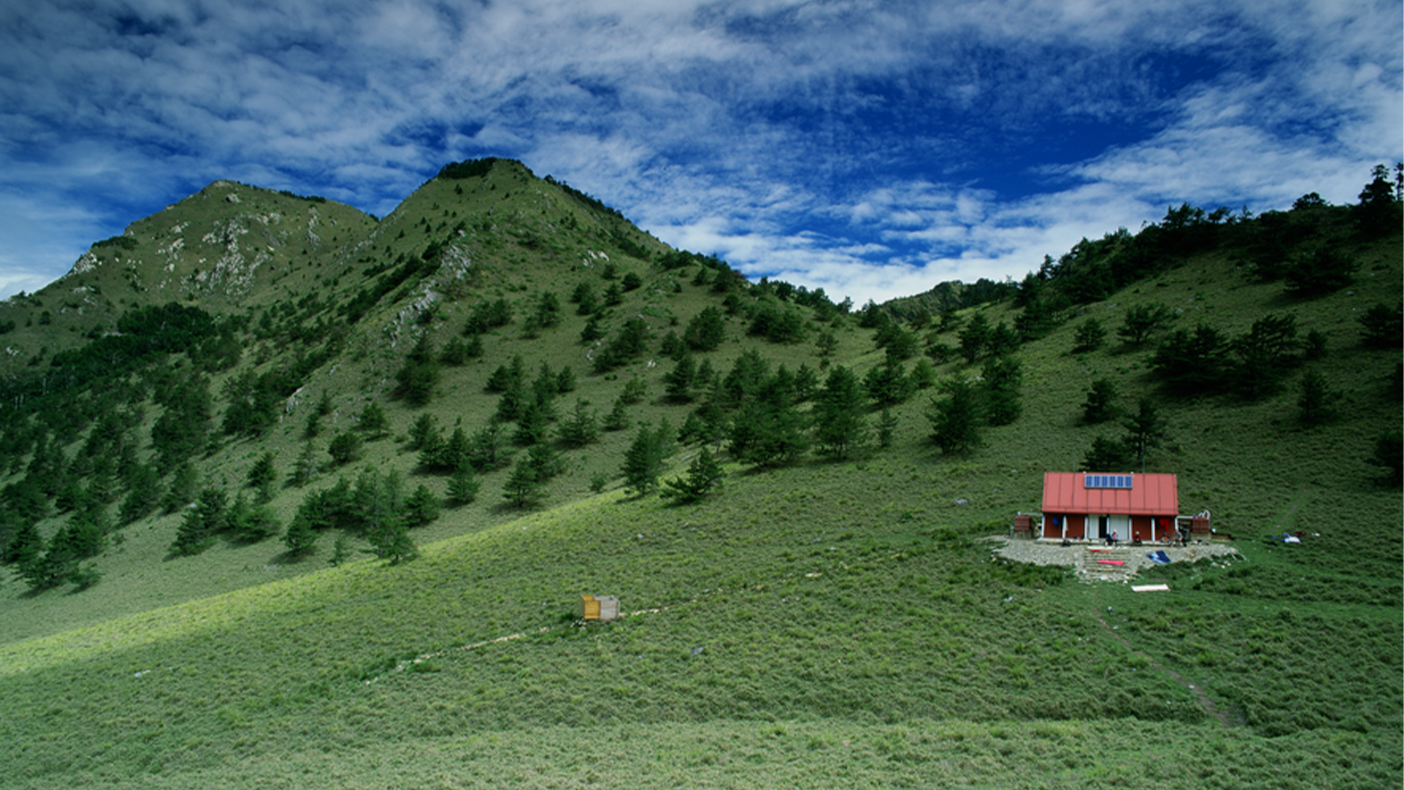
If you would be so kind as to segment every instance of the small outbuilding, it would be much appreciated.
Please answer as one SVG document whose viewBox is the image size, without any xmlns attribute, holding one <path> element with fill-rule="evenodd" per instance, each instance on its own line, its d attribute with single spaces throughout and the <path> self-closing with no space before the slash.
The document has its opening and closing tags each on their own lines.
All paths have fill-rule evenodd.
<svg viewBox="0 0 1404 790">
<path fill-rule="evenodd" d="M 619 618 L 619 602 L 616 596 L 597 596 L 585 594 L 580 597 L 580 619 L 586 621 L 594 620 L 603 621 L 613 620 Z"/>
<path fill-rule="evenodd" d="M 1173 474 L 1046 472 L 1042 502 L 1042 538 L 1080 540 L 1102 540 L 1114 535 L 1121 540 L 1166 541 L 1174 539 L 1178 526 L 1178 504 L 1177 477 Z"/>
</svg>

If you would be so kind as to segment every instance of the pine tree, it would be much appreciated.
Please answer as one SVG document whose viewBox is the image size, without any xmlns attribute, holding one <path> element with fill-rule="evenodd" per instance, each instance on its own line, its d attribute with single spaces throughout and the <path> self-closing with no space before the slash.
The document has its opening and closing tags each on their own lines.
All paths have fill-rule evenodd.
<svg viewBox="0 0 1404 790">
<path fill-rule="evenodd" d="M 863 447 L 867 440 L 868 428 L 865 416 L 866 397 L 856 375 L 848 367 L 836 366 L 831 369 L 813 409 L 815 438 L 821 454 L 839 460 L 845 459 Z"/>
<path fill-rule="evenodd" d="M 413 451 L 422 449 L 439 435 L 439 431 L 436 418 L 430 414 L 425 413 L 419 415 L 408 430 L 408 441 L 407 449 Z"/>
<path fill-rule="evenodd" d="M 880 447 L 885 449 L 890 447 L 894 440 L 898 419 L 886 406 L 881 411 L 878 423 L 878 442 Z"/>
<path fill-rule="evenodd" d="M 1106 337 L 1106 331 L 1099 320 L 1095 318 L 1090 318 L 1079 326 L 1075 332 L 1074 339 L 1073 353 L 1089 353 L 1101 347 Z"/>
<path fill-rule="evenodd" d="M 1201 323 L 1192 333 L 1183 329 L 1174 331 L 1159 345 L 1148 363 L 1163 385 L 1173 393 L 1181 395 L 1201 395 L 1222 389 L 1227 381 L 1226 353 L 1227 344 L 1220 331 Z"/>
<path fill-rule="evenodd" d="M 976 391 L 969 383 L 959 379 L 947 381 L 941 388 L 946 397 L 933 401 L 934 410 L 926 415 L 932 426 L 932 439 L 944 454 L 969 453 L 981 444 L 980 427 L 979 400 Z"/>
<path fill-rule="evenodd" d="M 413 406 L 423 406 L 430 401 L 440 374 L 440 364 L 427 334 L 421 336 L 416 346 L 407 357 L 402 367 L 396 374 L 397 392 Z"/>
<path fill-rule="evenodd" d="M 289 479 L 290 484 L 300 487 L 305 485 L 318 475 L 321 471 L 322 466 L 319 460 L 313 442 L 305 442 L 303 449 L 295 463 Z"/>
<path fill-rule="evenodd" d="M 598 421 L 593 410 L 588 409 L 588 402 L 581 399 L 577 399 L 572 416 L 565 421 L 559 429 L 561 440 L 570 447 L 581 447 L 599 440 L 600 431 Z"/>
<path fill-rule="evenodd" d="M 449 478 L 447 490 L 447 497 L 449 501 L 460 505 L 471 503 L 476 499 L 480 489 L 481 483 L 474 475 L 471 468 L 467 468 L 455 473 Z"/>
<path fill-rule="evenodd" d="M 625 430 L 630 426 L 630 422 L 626 403 L 621 394 L 615 401 L 610 412 L 604 419 L 601 426 L 607 431 L 616 431 Z"/>
<path fill-rule="evenodd" d="M 337 434 L 328 445 L 328 453 L 334 463 L 338 466 L 344 466 L 357 460 L 360 456 L 363 443 L 359 435 L 349 432 L 343 432 Z"/>
<path fill-rule="evenodd" d="M 1169 307 L 1162 304 L 1138 304 L 1127 309 L 1123 324 L 1117 331 L 1117 336 L 1130 346 L 1139 348 L 1156 332 L 1165 327 L 1174 318 L 1174 314 Z M 1089 319 L 1089 324 L 1096 319 Z"/>
<path fill-rule="evenodd" d="M 725 317 L 719 309 L 714 306 L 707 306 L 688 323 L 683 335 L 684 342 L 694 351 L 707 352 L 716 350 L 726 340 Z"/>
<path fill-rule="evenodd" d="M 665 442 L 667 438 L 661 428 L 655 430 L 645 423 L 639 429 L 626 453 L 622 469 L 627 488 L 641 497 L 657 488 L 662 465 Z"/>
<path fill-rule="evenodd" d="M 468 467 L 471 448 L 471 441 L 460 425 L 456 426 L 448 440 L 437 442 L 420 453 L 419 464 L 426 469 L 438 472 L 446 472 L 451 474 Z"/>
<path fill-rule="evenodd" d="M 405 505 L 405 517 L 408 527 L 412 528 L 426 525 L 437 519 L 440 514 L 440 501 L 424 484 L 420 484 L 406 500 Z"/>
<path fill-rule="evenodd" d="M 1100 424 L 1116 417 L 1120 411 L 1115 402 L 1118 397 L 1117 387 L 1111 379 L 1102 378 L 1093 382 L 1082 407 L 1083 411 L 1081 421 L 1088 425 Z"/>
<path fill-rule="evenodd" d="M 45 543 L 34 522 L 24 520 L 11 538 L 5 549 L 3 560 L 6 564 L 13 564 L 22 568 L 33 562 L 42 555 Z"/>
<path fill-rule="evenodd" d="M 519 508 L 526 508 L 534 506 L 541 501 L 543 484 L 538 478 L 538 473 L 527 457 L 521 457 L 514 465 L 504 486 L 503 495 L 510 503 Z"/>
<path fill-rule="evenodd" d="M 1300 394 L 1297 401 L 1299 422 L 1306 426 L 1315 426 L 1329 422 L 1337 416 L 1337 403 L 1343 395 L 1340 391 L 1331 389 L 1325 375 L 1316 370 L 1309 370 L 1303 377 Z"/>
<path fill-rule="evenodd" d="M 296 558 L 308 556 L 314 552 L 318 536 L 315 530 L 314 519 L 310 512 L 313 508 L 309 507 L 305 498 L 303 506 L 289 523 L 283 538 L 283 544 L 287 547 L 289 554 Z"/>
<path fill-rule="evenodd" d="M 218 531 L 223 528 L 227 499 L 227 495 L 223 489 L 208 487 L 201 490 L 199 497 L 194 506 L 186 510 L 175 540 L 170 547 L 172 552 L 179 555 L 191 555 L 199 553 L 209 546 L 210 542 Z"/>
<path fill-rule="evenodd" d="M 977 313 L 958 334 L 961 353 L 968 363 L 973 364 L 983 353 L 990 339 L 991 329 L 983 313 Z"/>
<path fill-rule="evenodd" d="M 1149 398 L 1142 397 L 1139 402 L 1139 411 L 1128 418 L 1124 425 L 1128 432 L 1125 443 L 1132 453 L 1138 458 L 1143 470 L 1148 449 L 1160 446 L 1165 436 L 1166 424 Z"/>
<path fill-rule="evenodd" d="M 370 401 L 363 409 L 360 415 L 358 427 L 373 439 L 378 439 L 384 436 L 389 427 L 387 415 L 382 407 L 376 401 Z"/>
<path fill-rule="evenodd" d="M 904 365 L 896 355 L 888 353 L 883 363 L 869 370 L 864 379 L 864 384 L 869 396 L 880 406 L 889 406 L 898 404 L 909 398 L 914 388 L 909 379 Z"/>
<path fill-rule="evenodd" d="M 246 477 L 246 485 L 258 491 L 257 502 L 267 502 L 272 499 L 273 491 L 273 486 L 277 478 L 277 474 L 273 452 L 269 451 L 263 454 L 250 469 Z"/>
<path fill-rule="evenodd" d="M 696 373 L 696 366 L 694 358 L 690 352 L 684 352 L 677 362 L 673 370 L 664 375 L 665 392 L 668 400 L 677 403 L 685 403 L 692 400 L 692 389 Z"/>
<path fill-rule="evenodd" d="M 1022 380 L 1022 370 L 1019 361 L 1013 357 L 1005 355 L 992 358 L 984 365 L 982 386 L 985 404 L 985 421 L 992 426 L 999 426 L 1011 424 L 1018 419 L 1022 412 L 1020 388 Z"/>
<path fill-rule="evenodd" d="M 559 372 L 556 377 L 556 393 L 561 394 L 575 391 L 577 385 L 577 380 L 575 374 L 570 366 L 564 366 Z"/>
<path fill-rule="evenodd" d="M 549 420 L 552 415 L 549 402 L 541 398 L 531 398 L 523 408 L 518 420 L 518 426 L 513 438 L 514 443 L 521 446 L 530 446 L 546 440 L 549 429 Z"/>
<path fill-rule="evenodd" d="M 1248 398 L 1258 398 L 1272 393 L 1278 389 L 1279 381 L 1297 361 L 1296 353 L 1301 345 L 1296 336 L 1295 315 L 1269 316 L 1256 320 L 1248 333 L 1234 340 L 1232 347 L 1240 362 L 1239 373 L 1234 377 L 1239 390 Z"/>
<path fill-rule="evenodd" d="M 1086 455 L 1082 467 L 1083 471 L 1096 472 L 1104 472 L 1125 470 L 1135 462 L 1135 451 L 1123 440 L 1118 440 L 1105 437 L 1097 437 L 1090 450 Z"/>
<path fill-rule="evenodd" d="M 558 298 L 554 292 L 547 291 L 542 293 L 537 305 L 533 318 L 534 323 L 541 328 L 550 328 L 556 326 L 561 320 L 561 309 Z"/>
<path fill-rule="evenodd" d="M 765 385 L 755 398 L 743 407 L 731 424 L 730 438 L 730 450 L 738 459 L 760 466 L 782 465 L 795 461 L 809 449 L 808 422 L 806 415 L 795 409 L 791 400 L 792 388 L 788 375 L 781 375 L 783 367 Z"/>
<path fill-rule="evenodd" d="M 580 339 L 582 344 L 590 344 L 605 337 L 606 333 L 600 324 L 600 318 L 598 314 L 590 314 L 580 334 Z"/>
<path fill-rule="evenodd" d="M 687 503 L 696 501 L 708 495 L 720 487 L 724 473 L 720 464 L 707 448 L 703 447 L 691 463 L 684 477 L 671 479 L 665 482 L 663 496 L 679 503 Z"/>
<path fill-rule="evenodd" d="M 1367 348 L 1381 350 L 1399 350 L 1401 343 L 1401 337 L 1404 337 L 1404 309 L 1399 306 L 1392 307 L 1382 302 L 1367 309 L 1363 315 L 1358 319 L 1362 329 L 1361 342 Z"/>
<path fill-rule="evenodd" d="M 417 548 L 408 535 L 402 484 L 399 474 L 395 470 L 378 477 L 373 471 L 365 470 L 358 477 L 355 493 L 356 507 L 365 526 L 367 539 L 372 546 L 372 551 L 377 557 L 389 560 L 391 564 L 397 564 L 417 556 Z"/>
<path fill-rule="evenodd" d="M 188 460 L 177 466 L 171 483 L 161 501 L 161 510 L 166 513 L 173 513 L 182 509 L 195 500 L 198 494 L 199 478 L 194 467 Z"/>
<path fill-rule="evenodd" d="M 501 425 L 495 422 L 490 422 L 470 437 L 468 463 L 473 469 L 479 472 L 491 471 L 505 465 L 511 461 L 511 455 L 506 446 Z"/>
<path fill-rule="evenodd" d="M 1396 429 L 1377 436 L 1371 456 L 1367 459 L 1370 464 L 1383 467 L 1390 471 L 1387 479 L 1390 484 L 1397 486 L 1404 482 L 1404 433 Z"/>
<path fill-rule="evenodd" d="M 119 519 L 122 524 L 128 524 L 136 521 L 150 513 L 160 502 L 162 491 L 160 476 L 151 464 L 137 464 L 130 475 L 129 490 L 119 510 Z"/>
<path fill-rule="evenodd" d="M 246 501 L 242 492 L 240 492 L 226 514 L 227 527 L 240 539 L 249 542 L 257 542 L 276 535 L 280 530 L 274 510 L 265 504 L 251 504 Z"/>
</svg>

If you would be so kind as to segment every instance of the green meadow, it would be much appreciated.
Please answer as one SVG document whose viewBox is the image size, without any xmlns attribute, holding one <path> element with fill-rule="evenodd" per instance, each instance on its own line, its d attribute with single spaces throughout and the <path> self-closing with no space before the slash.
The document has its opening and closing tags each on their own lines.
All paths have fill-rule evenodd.
<svg viewBox="0 0 1404 790">
<path fill-rule="evenodd" d="M 425 413 L 444 431 L 485 425 L 499 402 L 483 388 L 493 370 L 523 355 L 527 374 L 573 366 L 579 384 L 557 402 L 562 418 L 579 398 L 603 416 L 630 380 L 645 387 L 626 428 L 572 450 L 535 507 L 514 507 L 503 494 L 508 468 L 482 472 L 479 496 L 410 531 L 419 556 L 396 564 L 368 555 L 365 535 L 345 535 L 346 561 L 330 564 L 338 529 L 323 530 L 312 553 L 294 557 L 277 537 L 253 542 L 221 538 L 193 557 L 171 552 L 183 515 L 155 513 L 111 531 L 93 586 L 29 589 L 17 574 L 0 583 L 0 785 L 27 788 L 685 787 L 1236 788 L 1398 787 L 1404 780 L 1404 546 L 1400 489 L 1371 457 L 1379 435 L 1399 428 L 1398 351 L 1361 345 L 1361 317 L 1373 306 L 1401 301 L 1400 236 L 1349 246 L 1360 265 L 1350 286 L 1312 299 L 1285 296 L 1281 283 L 1249 276 L 1238 250 L 1205 249 L 1099 300 L 1066 308 L 1053 328 L 1019 346 L 1021 415 L 967 453 L 945 454 L 930 440 L 938 384 L 895 405 L 892 441 L 835 461 L 810 452 L 781 465 L 746 464 L 725 452 L 722 488 L 690 505 L 630 491 L 620 467 L 640 424 L 681 426 L 693 407 L 664 397 L 673 361 L 654 351 L 596 373 L 578 336 L 588 320 L 567 303 L 558 326 L 525 332 L 519 322 L 487 333 L 483 355 L 442 374 L 427 405 L 409 404 L 394 388 L 415 331 L 445 345 L 483 300 L 509 299 L 523 316 L 550 275 L 562 299 L 577 282 L 604 282 L 588 251 L 618 241 L 607 218 L 547 184 L 498 167 L 488 180 L 428 183 L 362 247 L 280 260 L 268 288 L 323 283 L 329 312 L 364 288 L 362 249 L 411 250 L 404 227 L 427 239 L 464 212 L 474 255 L 493 271 L 417 320 L 402 313 L 418 294 L 407 284 L 349 332 L 343 354 L 305 380 L 298 405 L 259 437 L 219 437 L 198 460 L 202 483 L 237 490 L 260 455 L 272 453 L 284 478 L 305 446 L 306 407 L 326 392 L 334 403 L 318 452 L 370 403 L 384 404 L 391 426 L 346 467 L 326 469 L 306 486 L 280 485 L 269 505 L 285 526 L 308 494 L 369 469 L 446 496 L 447 477 L 426 471 L 406 436 Z M 1149 396 L 1166 421 L 1164 441 L 1148 453 L 1144 471 L 1177 473 L 1182 514 L 1209 509 L 1238 556 L 1147 569 L 1138 581 L 1167 583 L 1169 592 L 1134 593 L 1129 585 L 1079 581 L 1068 567 L 1012 564 L 994 553 L 1018 513 L 1039 510 L 1043 471 L 1079 468 L 1096 438 L 1121 433 L 1120 420 L 1088 427 L 1079 420 L 1090 384 L 1113 379 L 1123 411 Z M 1094 318 L 1113 333 L 1134 307 L 1168 305 L 1177 329 L 1207 323 L 1238 337 L 1266 315 L 1292 314 L 1299 332 L 1324 335 L 1327 350 L 1263 396 L 1168 394 L 1151 369 L 1155 343 L 1136 348 L 1114 339 L 1074 354 L 1078 329 Z M 751 333 L 743 311 L 726 318 L 727 341 L 705 356 L 721 375 L 752 350 L 774 365 L 874 369 L 885 356 L 853 315 L 810 327 L 802 342 L 775 343 Z M 701 266 L 667 271 L 644 261 L 653 242 L 634 231 L 618 272 L 644 275 L 606 324 L 645 316 L 652 348 L 721 297 L 693 279 Z M 1338 399 L 1336 419 L 1306 426 L 1297 405 L 1304 370 L 1323 371 Z M 279 340 L 265 337 L 213 384 L 280 364 Z M 618 596 L 623 618 L 602 624 L 576 620 L 583 593 Z M 663 460 L 663 479 L 682 476 L 702 445 L 679 441 Z M 1013 324 L 1020 310 L 1006 299 L 952 312 Z M 934 366 L 940 381 L 977 376 L 982 366 L 947 357 Z M 144 457 L 161 408 L 149 400 L 137 433 Z M 255 290 L 249 311 L 288 315 L 269 290 Z M 921 330 L 929 344 L 958 345 L 958 328 Z M 815 349 L 816 334 L 831 328 L 838 342 L 827 359 Z M 56 512 L 39 525 L 51 537 L 72 517 Z M 22 464 L 9 464 L 0 486 L 22 481 Z M 1305 535 L 1295 546 L 1267 539 L 1285 531 Z"/>
</svg>

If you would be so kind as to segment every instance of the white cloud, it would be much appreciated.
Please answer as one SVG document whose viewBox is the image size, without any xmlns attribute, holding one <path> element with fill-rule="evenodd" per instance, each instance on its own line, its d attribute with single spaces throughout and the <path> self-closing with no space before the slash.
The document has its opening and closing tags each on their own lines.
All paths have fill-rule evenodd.
<svg viewBox="0 0 1404 790">
<path fill-rule="evenodd" d="M 732 256 L 736 265 L 863 300 L 924 290 L 940 280 L 1015 277 L 1083 237 L 1157 218 L 1178 202 L 1281 207 L 1308 190 L 1338 202 L 1353 199 L 1373 163 L 1401 157 L 1401 36 L 1396 5 L 1354 0 L 1278 3 L 1015 0 L 982 3 L 841 1 L 603 2 L 294 2 L 266 8 L 235 2 L 98 1 L 81 5 L 46 3 L 0 10 L 0 111 L 8 133 L 0 145 L 0 197 L 32 196 L 41 183 L 46 206 L 77 206 L 92 226 L 35 219 L 62 250 L 78 249 L 142 215 L 222 176 L 338 198 L 382 215 L 447 160 L 486 155 L 514 156 L 595 195 L 677 246 Z M 1092 124 L 1118 131 L 1100 148 L 1057 159 L 1044 152 Z M 2 225 L 7 268 L 51 255 L 34 236 Z M 57 276 L 73 262 L 69 257 L 37 264 Z"/>
</svg>

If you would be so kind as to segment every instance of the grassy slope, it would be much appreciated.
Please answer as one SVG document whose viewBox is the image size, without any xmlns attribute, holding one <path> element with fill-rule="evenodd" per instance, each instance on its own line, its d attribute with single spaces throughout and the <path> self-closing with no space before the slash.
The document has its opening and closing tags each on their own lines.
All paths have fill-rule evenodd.
<svg viewBox="0 0 1404 790">
<path fill-rule="evenodd" d="M 501 473 L 485 478 L 482 499 L 416 534 L 425 556 L 398 568 L 367 561 L 320 571 L 275 563 L 277 546 L 219 546 L 196 558 L 159 562 L 176 526 L 173 517 L 136 524 L 100 564 L 109 574 L 91 594 L 18 597 L 12 584 L 0 620 L 0 729 L 19 748 L 7 760 L 7 775 L 27 786 L 161 786 L 606 785 L 1029 786 L 1386 786 L 1400 783 L 1400 500 L 1361 459 L 1381 426 L 1398 425 L 1397 401 L 1379 390 L 1396 354 L 1356 350 L 1354 316 L 1374 302 L 1399 299 L 1398 240 L 1380 246 L 1352 289 L 1312 303 L 1282 302 L 1275 287 L 1250 284 L 1211 256 L 1089 309 L 1111 327 L 1138 300 L 1163 301 L 1239 333 L 1266 309 L 1296 312 L 1301 328 L 1328 331 L 1334 352 L 1324 365 L 1348 399 L 1350 421 L 1304 432 L 1292 420 L 1293 389 L 1253 406 L 1222 399 L 1165 403 L 1175 446 L 1154 456 L 1150 469 L 1180 474 L 1183 511 L 1212 508 L 1220 528 L 1253 538 L 1277 528 L 1323 534 L 1292 551 L 1249 540 L 1232 567 L 1165 568 L 1173 592 L 1156 599 L 993 563 L 978 536 L 1001 529 L 1016 509 L 1036 509 L 1042 470 L 1066 467 L 1098 431 L 1074 424 L 1087 381 L 1113 376 L 1130 400 L 1148 389 L 1144 351 L 1067 355 L 1078 318 L 1025 350 L 1025 416 L 968 459 L 944 459 L 925 443 L 924 395 L 904 406 L 895 448 L 849 464 L 810 463 L 764 476 L 733 468 L 725 494 L 685 509 L 584 490 L 591 471 L 616 469 L 626 433 L 570 456 L 573 468 L 551 487 L 550 510 L 526 516 L 498 507 Z M 639 365 L 613 380 L 588 375 L 574 343 L 519 343 L 515 326 L 501 332 L 484 360 L 450 379 L 429 410 L 475 428 L 496 404 L 473 383 L 519 350 L 581 373 L 581 393 L 604 411 L 621 381 L 636 372 L 657 384 L 663 369 Z M 397 356 L 368 341 L 364 355 L 309 385 L 332 389 L 345 416 L 383 391 Z M 567 623 L 579 592 L 616 593 L 634 617 L 582 630 Z M 637 293 L 630 309 L 686 317 L 707 298 L 688 285 L 676 298 L 666 286 Z M 263 447 L 234 445 L 215 460 L 214 472 L 236 482 Z M 863 369 L 878 360 L 863 332 L 847 332 L 840 358 Z M 299 448 L 300 419 L 275 431 L 282 469 Z M 409 471 L 414 460 L 385 441 L 367 463 Z M 717 369 L 750 344 L 733 323 Z M 680 408 L 647 404 L 635 417 L 681 421 Z M 495 256 L 529 274 L 532 261 L 504 244 Z M 437 332 L 459 327 L 470 298 L 450 307 Z M 565 272 L 586 277 L 573 250 L 558 253 Z M 511 280 L 482 296 L 532 296 Z M 556 333 L 573 340 L 583 322 L 571 312 Z M 301 495 L 289 490 L 276 501 L 286 517 Z M 392 405 L 399 433 L 415 415 Z"/>
</svg>

